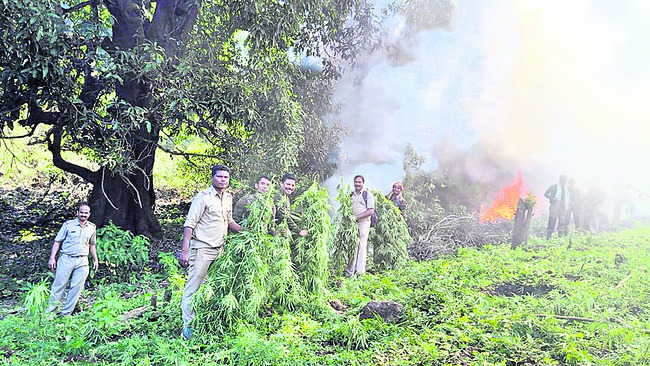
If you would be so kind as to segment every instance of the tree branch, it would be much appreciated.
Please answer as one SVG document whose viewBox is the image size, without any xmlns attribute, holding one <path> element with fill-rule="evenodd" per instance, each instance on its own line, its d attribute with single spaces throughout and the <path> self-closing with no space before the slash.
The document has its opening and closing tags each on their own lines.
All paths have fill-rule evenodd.
<svg viewBox="0 0 650 366">
<path fill-rule="evenodd" d="M 62 9 L 63 11 L 63 13 L 68 13 L 76 11 L 81 9 L 93 3 L 93 1 L 87 1 L 80 3 L 71 7 L 66 9 Z"/>
<path fill-rule="evenodd" d="M 88 182 L 94 183 L 96 174 L 96 172 L 69 162 L 63 159 L 61 155 L 61 140 L 62 132 L 60 127 L 55 127 L 52 131 L 52 140 L 48 139 L 48 150 L 52 153 L 53 165 L 63 170 L 76 175 Z"/>
<path fill-rule="evenodd" d="M 1 136 L 0 138 L 4 140 L 18 139 L 28 137 L 32 137 L 35 132 L 37 128 L 37 126 L 32 126 L 32 130 L 22 135 L 12 136 L 7 136 L 2 133 L 0 134 Z"/>
</svg>

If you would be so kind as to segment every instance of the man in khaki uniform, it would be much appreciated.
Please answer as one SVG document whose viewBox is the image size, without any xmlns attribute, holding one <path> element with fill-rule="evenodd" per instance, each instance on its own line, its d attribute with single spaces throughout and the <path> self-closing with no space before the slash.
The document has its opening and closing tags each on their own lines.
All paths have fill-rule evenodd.
<svg viewBox="0 0 650 366">
<path fill-rule="evenodd" d="M 360 242 L 355 249 L 354 256 L 350 258 L 344 274 L 348 277 L 352 276 L 356 273 L 365 273 L 366 269 L 367 245 L 371 222 L 371 217 L 374 212 L 374 198 L 371 192 L 364 190 L 365 178 L 360 175 L 354 176 L 354 186 L 355 190 L 352 194 L 352 206 L 359 232 Z"/>
<path fill-rule="evenodd" d="M 193 198 L 184 227 L 181 254 L 179 260 L 181 267 L 188 267 L 188 276 L 183 294 L 181 307 L 182 311 L 183 325 L 182 336 L 187 339 L 192 337 L 191 320 L 195 317 L 191 302 L 191 298 L 198 290 L 205 278 L 210 266 L 219 255 L 223 252 L 224 238 L 229 228 L 235 231 L 239 231 L 243 228 L 232 219 L 232 195 L 227 190 L 230 178 L 230 169 L 223 165 L 218 165 L 212 168 L 212 186 L 200 192 Z"/>
<path fill-rule="evenodd" d="M 254 186 L 256 191 L 254 193 L 241 197 L 237 202 L 234 209 L 233 216 L 234 221 L 241 225 L 243 220 L 249 216 L 250 212 L 249 206 L 258 198 L 262 196 L 267 192 L 271 182 L 269 177 L 265 175 L 261 175 L 258 179 Z"/>
<path fill-rule="evenodd" d="M 89 273 L 88 253 L 93 256 L 93 269 L 98 270 L 98 259 L 96 249 L 96 225 L 89 221 L 90 207 L 86 204 L 80 204 L 76 219 L 65 221 L 55 238 L 51 250 L 51 254 L 48 265 L 51 270 L 55 270 L 55 278 L 53 282 L 47 312 L 54 311 L 61 302 L 67 285 L 70 279 L 70 288 L 60 314 L 63 316 L 71 314 L 75 307 Z M 57 262 L 55 258 L 60 248 L 61 254 Z"/>
</svg>

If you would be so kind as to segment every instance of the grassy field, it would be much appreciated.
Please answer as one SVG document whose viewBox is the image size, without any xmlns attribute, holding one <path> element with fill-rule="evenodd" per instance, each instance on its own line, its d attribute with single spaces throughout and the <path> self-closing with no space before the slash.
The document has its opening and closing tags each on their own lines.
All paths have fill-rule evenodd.
<svg viewBox="0 0 650 366">
<path fill-rule="evenodd" d="M 104 364 L 147 365 L 197 364 L 258 365 L 650 365 L 650 284 L 648 273 L 650 265 L 650 229 L 636 229 L 593 236 L 575 234 L 571 239 L 541 240 L 533 237 L 522 249 L 510 250 L 508 245 L 488 246 L 481 249 L 460 249 L 458 255 L 421 263 L 411 263 L 403 269 L 332 282 L 328 300 L 344 305 L 337 310 L 329 307 L 278 314 L 270 310 L 259 324 L 241 324 L 227 334 L 199 334 L 189 341 L 180 339 L 180 297 L 184 279 L 170 254 L 161 260 L 162 268 L 131 279 L 131 283 L 99 284 L 84 293 L 79 312 L 64 318 L 41 313 L 50 282 L 34 286 L 26 294 L 22 308 L 2 309 L 0 325 L 0 362 L 17 365 Z M 376 319 L 359 321 L 360 310 L 369 300 L 394 300 L 404 306 L 400 320 L 392 324 Z"/>
</svg>

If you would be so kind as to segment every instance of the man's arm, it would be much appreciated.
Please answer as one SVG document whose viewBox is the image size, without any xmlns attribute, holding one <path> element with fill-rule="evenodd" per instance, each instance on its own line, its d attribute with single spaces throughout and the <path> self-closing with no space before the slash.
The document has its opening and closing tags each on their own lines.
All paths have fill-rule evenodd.
<svg viewBox="0 0 650 366">
<path fill-rule="evenodd" d="M 231 220 L 228 224 L 229 229 L 234 230 L 232 231 L 238 232 L 242 230 L 243 229 L 241 225 L 240 225 L 236 222 L 233 220 Z"/>
<path fill-rule="evenodd" d="M 183 231 L 182 248 L 179 260 L 181 267 L 186 268 L 189 264 L 189 250 L 190 240 L 192 236 L 193 231 L 193 227 L 189 227 L 185 226 Z"/>
<path fill-rule="evenodd" d="M 359 214 L 355 215 L 356 222 L 357 221 L 359 221 L 363 219 L 372 215 L 373 215 L 374 211 L 375 211 L 374 208 L 368 208 L 367 210 Z"/>
<path fill-rule="evenodd" d="M 551 185 L 545 192 L 544 195 L 547 199 L 552 200 L 553 200 L 557 189 L 555 185 Z"/>
<path fill-rule="evenodd" d="M 61 244 L 60 242 L 55 240 L 53 243 L 51 250 L 51 254 L 48 263 L 48 268 L 52 270 L 56 270 L 56 255 L 59 249 Z"/>
<path fill-rule="evenodd" d="M 93 270 L 95 270 L 95 272 L 98 268 L 98 258 L 97 254 L 96 245 L 95 244 L 91 244 L 90 246 L 89 244 L 89 252 L 93 258 Z"/>
</svg>

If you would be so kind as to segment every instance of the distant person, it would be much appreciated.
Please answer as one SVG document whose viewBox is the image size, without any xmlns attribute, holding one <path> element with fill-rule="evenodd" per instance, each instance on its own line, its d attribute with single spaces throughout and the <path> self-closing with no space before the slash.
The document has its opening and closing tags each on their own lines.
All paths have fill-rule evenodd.
<svg viewBox="0 0 650 366">
<path fill-rule="evenodd" d="M 291 214 L 291 206 L 290 195 L 295 191 L 296 185 L 296 178 L 293 174 L 287 173 L 282 178 L 279 191 L 275 194 L 274 201 L 276 209 L 275 218 L 276 224 L 279 224 L 286 218 L 288 228 L 291 232 L 300 236 L 307 236 L 308 232 L 306 229 L 300 229 Z M 282 205 L 278 204 L 284 199 L 285 200 Z M 287 233 L 281 233 L 284 235 Z"/>
<path fill-rule="evenodd" d="M 556 222 L 557 224 L 558 237 L 566 235 L 567 231 L 567 227 L 566 214 L 570 206 L 570 194 L 567 185 L 567 175 L 561 175 L 558 184 L 551 185 L 543 195 L 550 201 L 549 214 L 549 219 L 547 227 L 547 239 L 550 239 L 555 230 Z"/>
<path fill-rule="evenodd" d="M 48 264 L 49 270 L 55 270 L 55 277 L 53 282 L 47 312 L 55 311 L 62 299 L 69 280 L 70 285 L 65 302 L 60 310 L 62 316 L 71 315 L 77 303 L 89 273 L 88 253 L 93 256 L 93 269 L 98 270 L 98 260 L 96 248 L 96 225 L 89 221 L 90 207 L 86 204 L 81 204 L 78 208 L 76 219 L 66 221 L 60 229 L 54 240 Z M 55 260 L 56 254 L 61 248 L 61 255 Z"/>
<path fill-rule="evenodd" d="M 392 191 L 385 197 L 389 200 L 398 208 L 403 216 L 405 215 L 406 206 L 407 206 L 406 202 L 402 195 L 403 189 L 403 184 L 400 182 L 395 182 L 392 186 Z"/>
<path fill-rule="evenodd" d="M 570 222 L 573 215 L 573 217 L 575 228 L 578 229 L 581 227 L 581 219 L 582 201 L 582 197 L 581 193 L 579 189 L 575 187 L 575 179 L 568 179 L 568 189 L 570 196 L 570 206 L 569 210 L 566 215 L 567 227 Z"/>
<path fill-rule="evenodd" d="M 244 196 L 239 199 L 236 204 L 233 213 L 233 217 L 234 221 L 242 225 L 243 220 L 247 218 L 250 214 L 250 210 L 249 206 L 257 199 L 261 197 L 268 192 L 271 182 L 269 177 L 265 175 L 261 175 L 257 180 L 254 186 L 255 192 Z"/>
<path fill-rule="evenodd" d="M 355 249 L 354 254 L 349 260 L 348 264 L 344 272 L 345 276 L 350 277 L 359 273 L 365 273 L 366 269 L 367 245 L 371 222 L 371 216 L 373 215 L 375 207 L 374 202 L 374 198 L 371 192 L 364 190 L 365 178 L 361 175 L 354 176 L 354 190 L 351 195 L 352 199 L 352 208 L 358 228 L 358 232 L 360 241 Z"/>
<path fill-rule="evenodd" d="M 228 190 L 230 178 L 230 169 L 224 165 L 217 165 L 212 168 L 212 183 L 210 187 L 200 192 L 193 198 L 183 229 L 182 249 L 179 261 L 181 266 L 188 269 L 188 276 L 183 293 L 181 306 L 183 323 L 183 327 L 181 335 L 185 340 L 192 337 L 191 321 L 194 317 L 194 310 L 191 303 L 192 296 L 196 293 L 203 282 L 211 265 L 223 252 L 224 238 L 227 234 L 228 228 L 237 232 L 243 228 L 232 219 L 232 195 Z"/>
<path fill-rule="evenodd" d="M 603 212 L 602 207 L 603 204 L 606 199 L 606 195 L 604 189 L 600 184 L 600 180 L 596 177 L 591 180 L 586 194 L 584 198 L 584 212 L 585 228 L 589 230 L 593 235 L 600 231 L 601 227 L 607 220 L 607 219 Z"/>
<path fill-rule="evenodd" d="M 635 203 L 641 198 L 638 190 L 634 188 L 630 183 L 626 185 L 621 185 L 618 190 L 614 207 L 613 223 L 616 227 L 623 222 L 624 226 L 633 227 L 634 223 L 633 219 L 635 214 Z"/>
</svg>

